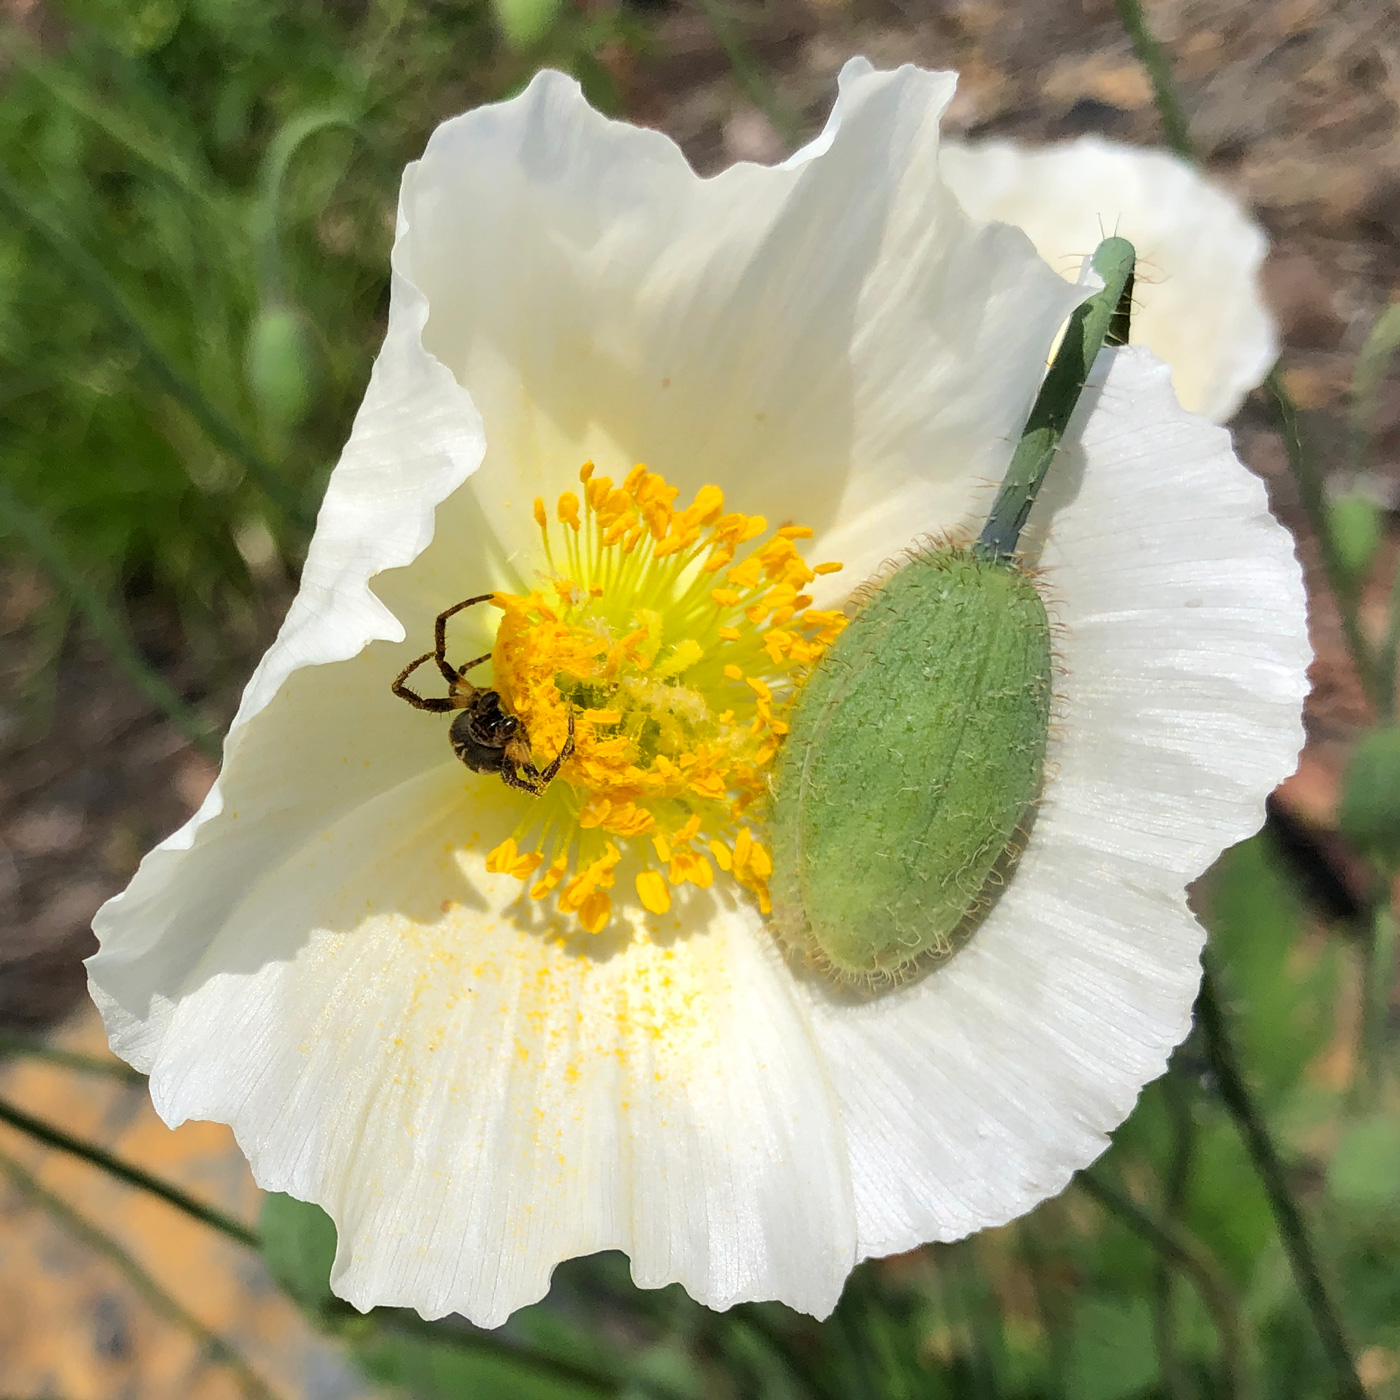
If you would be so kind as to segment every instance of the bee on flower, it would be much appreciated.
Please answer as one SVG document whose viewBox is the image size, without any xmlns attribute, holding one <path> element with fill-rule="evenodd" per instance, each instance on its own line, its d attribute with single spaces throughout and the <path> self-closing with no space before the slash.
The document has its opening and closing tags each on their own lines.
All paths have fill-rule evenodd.
<svg viewBox="0 0 1400 1400">
<path fill-rule="evenodd" d="M 944 181 L 938 127 L 954 78 L 854 61 L 824 134 L 780 168 L 741 165 L 701 181 L 666 137 L 602 118 L 560 74 L 540 74 L 519 98 L 445 122 L 403 180 L 387 339 L 322 508 L 296 602 L 244 694 L 210 798 L 99 915 L 90 983 L 116 1050 L 146 1072 L 161 1115 L 230 1122 L 261 1186 L 321 1204 L 339 1228 L 333 1289 L 356 1306 L 399 1305 L 494 1325 L 543 1294 L 560 1259 L 621 1248 L 642 1287 L 677 1282 L 710 1307 L 770 1297 L 824 1316 L 857 1261 L 1004 1222 L 1059 1188 L 1097 1153 L 1188 1028 L 1202 938 L 1184 891 L 1224 847 L 1258 828 L 1264 797 L 1295 761 L 1309 653 L 1294 549 L 1221 429 L 1179 407 L 1164 364 L 1132 345 L 1101 361 L 1018 545 L 1017 568 L 1055 640 L 1024 840 L 967 938 L 868 987 L 833 977 L 776 926 L 772 801 L 803 694 L 909 647 L 896 622 L 867 650 L 847 648 L 868 582 L 927 536 L 972 539 L 997 490 L 1063 324 L 1093 288 L 1063 280 L 1016 227 L 973 220 Z M 837 894 L 872 887 L 871 870 L 829 841 L 798 897 L 831 933 Z M 899 797 L 896 737 L 926 759 L 912 716 L 893 704 L 853 729 Z M 950 874 L 902 828 L 904 868 L 935 886 Z M 401 695 L 417 658 L 448 690 Z M 970 669 L 958 713 L 974 715 L 987 678 Z"/>
</svg>

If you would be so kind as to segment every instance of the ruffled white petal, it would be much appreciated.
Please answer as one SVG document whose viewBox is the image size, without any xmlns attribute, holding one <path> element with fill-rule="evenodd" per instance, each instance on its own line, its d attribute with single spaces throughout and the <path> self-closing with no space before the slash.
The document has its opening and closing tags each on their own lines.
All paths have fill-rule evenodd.
<svg viewBox="0 0 1400 1400">
<path fill-rule="evenodd" d="M 854 1259 L 855 1233 L 837 1108 L 810 1044 L 793 986 L 770 945 L 752 938 L 746 918 L 705 892 L 662 919 L 640 917 L 604 938 L 569 937 L 512 877 L 486 874 L 483 857 L 515 821 L 503 787 L 447 763 L 360 807 L 259 883 L 225 923 L 169 1018 L 151 1086 L 156 1108 L 169 1123 L 208 1116 L 230 1122 L 262 1185 L 322 1203 L 340 1226 L 333 1287 L 356 1305 L 404 1304 L 433 1317 L 457 1310 L 488 1327 L 543 1295 L 558 1259 L 610 1248 L 625 1250 L 643 1287 L 678 1281 L 711 1307 L 780 1294 L 812 1312 L 830 1311 Z"/>
<path fill-rule="evenodd" d="M 470 391 L 485 420 L 489 448 L 481 474 L 442 513 L 441 572 L 463 576 L 447 540 L 480 538 L 482 520 L 506 548 L 501 584 L 519 588 L 535 561 L 531 498 L 552 499 L 585 458 L 615 478 L 643 460 L 688 494 L 706 481 L 737 487 L 741 509 L 811 524 L 855 573 L 875 568 L 912 518 L 940 528 L 965 518 L 980 482 L 1000 477 L 1056 329 L 1083 293 L 1056 280 L 1015 230 L 974 226 L 947 192 L 938 169 L 938 120 L 953 91 L 952 77 L 908 68 L 881 74 L 856 61 L 847 66 L 820 154 L 778 170 L 742 164 L 702 182 L 664 136 L 606 120 L 583 106 L 575 85 L 556 74 L 540 75 L 518 102 L 471 112 L 440 127 L 405 185 L 404 205 L 431 312 L 426 343 Z"/>
<path fill-rule="evenodd" d="M 1203 933 L 1186 905 L 1185 888 L 1224 848 L 1259 828 L 1265 795 L 1293 768 L 1302 739 L 1300 715 L 1310 657 L 1302 580 L 1290 537 L 1270 516 L 1262 484 L 1233 457 L 1227 433 L 1177 408 L 1165 368 L 1141 350 L 1119 352 L 1102 388 L 1081 405 L 1082 446 L 1058 460 L 1035 517 L 1063 667 L 1046 790 L 1025 854 L 996 906 L 970 942 L 945 968 L 890 995 L 853 1007 L 810 987 L 818 1038 L 839 1097 L 850 1150 L 862 1256 L 889 1253 L 1006 1221 L 1055 1191 L 1095 1157 L 1188 1028 Z"/>
<path fill-rule="evenodd" d="M 1139 255 L 1132 338 L 1169 363 L 1178 398 L 1185 407 L 1221 423 L 1233 416 L 1248 392 L 1262 381 L 1278 354 L 1277 332 L 1263 300 L 1259 271 L 1268 247 L 1265 235 L 1234 198 L 1171 153 L 1123 146 L 1091 136 L 1035 149 L 1004 141 L 944 145 L 942 169 L 958 199 L 975 218 L 1003 220 L 1024 230 L 1048 262 L 1070 278 L 1103 236 L 1118 233 L 1134 242 Z"/>
</svg>

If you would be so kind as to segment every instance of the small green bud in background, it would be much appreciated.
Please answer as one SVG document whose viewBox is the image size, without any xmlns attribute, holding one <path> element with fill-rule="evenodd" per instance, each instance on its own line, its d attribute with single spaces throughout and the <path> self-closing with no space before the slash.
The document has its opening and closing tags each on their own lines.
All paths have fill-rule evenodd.
<svg viewBox="0 0 1400 1400">
<path fill-rule="evenodd" d="M 776 771 L 770 825 L 774 925 L 783 939 L 840 979 L 860 981 L 898 975 L 919 961 L 949 955 L 985 903 L 990 881 L 1015 852 L 1017 834 L 1040 787 L 1052 690 L 1050 628 L 1043 602 L 1029 576 L 1010 561 L 988 559 L 969 549 L 937 549 L 913 558 L 880 585 L 822 658 L 799 695 Z"/>
<path fill-rule="evenodd" d="M 517 52 L 529 51 L 535 47 L 547 36 L 557 20 L 564 0 L 492 0 L 492 11 L 497 25 L 508 47 Z"/>
<path fill-rule="evenodd" d="M 1368 570 L 1381 544 L 1383 532 L 1381 510 L 1374 500 L 1363 494 L 1353 492 L 1334 497 L 1327 504 L 1327 522 L 1343 566 L 1350 578 L 1359 579 Z"/>
<path fill-rule="evenodd" d="M 245 367 L 248 385 L 262 422 L 275 432 L 288 432 L 303 422 L 314 402 L 318 378 L 318 359 L 308 326 L 300 312 L 284 306 L 265 305 L 257 314 L 250 329 L 245 350 Z"/>
<path fill-rule="evenodd" d="M 1389 727 L 1372 731 L 1357 744 L 1345 773 L 1339 823 L 1342 833 L 1358 851 L 1387 874 L 1400 873 L 1400 728 Z"/>
</svg>

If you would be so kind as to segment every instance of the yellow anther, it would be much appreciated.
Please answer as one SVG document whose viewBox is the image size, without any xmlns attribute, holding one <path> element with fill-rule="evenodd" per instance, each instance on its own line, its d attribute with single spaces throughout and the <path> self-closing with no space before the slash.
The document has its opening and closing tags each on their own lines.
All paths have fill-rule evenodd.
<svg viewBox="0 0 1400 1400">
<path fill-rule="evenodd" d="M 581 524 L 579 514 L 580 503 L 578 497 L 574 493 L 567 491 L 561 494 L 558 501 L 558 517 L 561 522 L 566 524 L 576 531 L 580 530 Z"/>
<path fill-rule="evenodd" d="M 813 528 L 805 526 L 787 525 L 779 528 L 776 532 L 778 537 L 791 540 L 800 539 L 811 539 L 814 534 Z"/>
<path fill-rule="evenodd" d="M 671 906 L 671 897 L 665 878 L 655 869 L 647 869 L 636 876 L 635 884 L 638 895 L 644 907 L 649 911 L 657 915 L 667 913 Z"/>
<path fill-rule="evenodd" d="M 719 517 L 723 509 L 724 495 L 721 489 L 710 484 L 700 487 L 689 510 L 702 524 L 710 524 Z"/>
<path fill-rule="evenodd" d="M 544 501 L 543 497 L 536 497 L 534 501 L 534 506 L 533 511 L 535 520 L 538 526 L 542 529 L 546 529 L 548 524 L 548 520 Z"/>
<path fill-rule="evenodd" d="M 581 483 L 588 483 L 595 469 L 595 464 L 592 460 L 588 460 L 581 467 L 579 473 L 579 479 Z"/>
<path fill-rule="evenodd" d="M 742 681 L 744 678 L 744 673 L 740 667 L 731 663 L 724 666 L 724 675 L 728 678 L 735 681 Z"/>
<path fill-rule="evenodd" d="M 738 628 L 727 626 L 723 626 L 718 629 L 718 634 L 722 641 L 735 642 L 741 640 L 742 634 Z"/>
<path fill-rule="evenodd" d="M 611 898 L 603 891 L 593 891 L 579 906 L 577 916 L 582 927 L 590 934 L 599 933 L 608 924 L 611 914 Z"/>
<path fill-rule="evenodd" d="M 639 486 L 647 475 L 647 469 L 644 464 L 638 463 L 629 471 L 624 481 L 624 489 L 635 496 Z"/>
<path fill-rule="evenodd" d="M 812 566 L 815 574 L 822 575 L 834 573 L 840 571 L 843 567 L 842 563 L 829 561 L 817 564 Z"/>
<path fill-rule="evenodd" d="M 540 880 L 530 890 L 530 898 L 537 900 L 545 898 L 560 882 L 568 868 L 568 858 L 566 853 L 556 857 Z"/>
<path fill-rule="evenodd" d="M 713 839 L 707 844 L 721 871 L 728 873 L 732 868 L 732 854 L 730 848 L 717 839 Z"/>
</svg>

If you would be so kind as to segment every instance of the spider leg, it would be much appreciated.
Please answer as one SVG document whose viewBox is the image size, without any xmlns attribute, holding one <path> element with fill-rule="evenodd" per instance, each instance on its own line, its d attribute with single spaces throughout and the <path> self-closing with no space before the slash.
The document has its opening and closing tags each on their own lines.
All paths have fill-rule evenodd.
<svg viewBox="0 0 1400 1400">
<path fill-rule="evenodd" d="M 533 764 L 523 764 L 518 767 L 508 758 L 499 769 L 502 779 L 508 787 L 523 791 L 533 796 L 540 796 L 544 790 Z"/>
<path fill-rule="evenodd" d="M 563 746 L 557 756 L 539 775 L 542 786 L 547 786 L 554 779 L 562 765 L 574 753 L 575 739 L 575 721 L 572 703 L 568 709 L 568 734 Z"/>
<path fill-rule="evenodd" d="M 461 704 L 453 698 L 423 697 L 408 688 L 404 683 L 412 672 L 429 660 L 434 659 L 435 653 L 429 652 L 419 657 L 403 669 L 391 684 L 392 692 L 418 709 L 436 713 L 442 713 L 461 708 Z"/>
<path fill-rule="evenodd" d="M 490 593 L 466 599 L 442 611 L 435 620 L 435 650 L 431 654 L 435 659 L 440 672 L 450 685 L 462 673 L 451 667 L 445 658 L 446 642 L 446 623 L 455 614 L 474 605 L 491 600 L 495 594 Z M 462 672 L 488 658 L 484 657 L 464 668 Z"/>
</svg>

